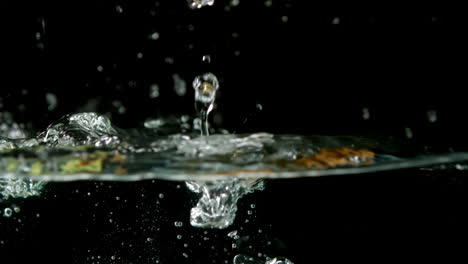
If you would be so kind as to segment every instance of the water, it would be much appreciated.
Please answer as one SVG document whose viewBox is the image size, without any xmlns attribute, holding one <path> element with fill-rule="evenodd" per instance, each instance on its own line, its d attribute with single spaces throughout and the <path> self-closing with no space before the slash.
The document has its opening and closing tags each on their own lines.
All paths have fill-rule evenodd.
<svg viewBox="0 0 468 264">
<path fill-rule="evenodd" d="M 209 135 L 208 117 L 210 112 L 212 111 L 217 91 L 219 87 L 219 83 L 217 78 L 214 74 L 210 73 L 206 73 L 196 77 L 193 82 L 193 87 L 195 91 L 195 106 L 200 115 L 201 123 L 201 134 L 207 136 Z"/>
<path fill-rule="evenodd" d="M 108 193 L 113 197 L 91 204 L 97 210 L 90 212 L 69 206 L 84 221 L 93 222 L 101 216 L 116 229 L 108 237 L 117 236 L 120 244 L 106 259 L 122 260 L 120 249 L 127 249 L 142 241 L 155 251 L 150 263 L 160 263 L 158 248 L 166 245 L 168 240 L 161 239 L 160 223 L 166 221 L 170 223 L 162 228 L 175 228 L 169 235 L 186 249 L 178 256 L 189 260 L 196 250 L 190 244 L 196 237 L 206 243 L 219 237 L 229 237 L 229 245 L 217 250 L 238 254 L 224 262 L 238 264 L 293 264 L 289 259 L 280 257 L 270 258 L 273 254 L 262 253 L 263 246 L 246 246 L 259 235 L 266 246 L 273 242 L 267 237 L 269 226 L 247 231 L 250 223 L 255 222 L 257 204 L 242 205 L 242 200 L 264 190 L 269 179 L 285 179 L 351 175 L 415 168 L 426 171 L 454 169 L 462 171 L 467 169 L 468 152 L 429 153 L 418 146 L 404 145 L 398 142 L 383 142 L 376 138 L 337 136 L 289 135 L 276 135 L 268 133 L 232 134 L 209 127 L 209 117 L 214 108 L 219 82 L 214 73 L 205 73 L 195 77 L 193 84 L 197 117 L 185 115 L 168 118 L 162 117 L 146 120 L 144 127 L 126 130 L 118 128 L 105 116 L 94 112 L 80 113 L 68 115 L 50 125 L 36 136 L 29 135 L 9 116 L 3 117 L 0 128 L 0 201 L 6 204 L 1 215 L 9 221 L 14 219 L 17 231 L 24 227 L 21 214 L 33 210 L 32 206 L 24 210 L 10 203 L 20 201 L 27 205 L 52 196 L 51 191 L 81 181 L 94 187 L 83 192 L 78 188 L 59 197 L 69 203 L 74 195 L 82 195 L 81 199 L 91 202 L 94 197 Z M 142 186 L 137 185 L 138 197 L 150 197 L 152 207 L 145 204 L 128 205 L 129 197 L 123 192 L 114 191 L 118 182 L 125 184 L 163 185 L 165 181 L 177 184 L 175 188 L 159 193 L 145 192 Z M 186 215 L 171 216 L 160 211 L 163 203 L 177 199 L 193 200 L 191 206 L 177 207 L 178 211 L 185 211 Z M 177 74 L 172 74 L 174 93 L 182 98 L 187 92 L 185 80 Z M 59 105 L 56 95 L 49 92 L 45 98 L 49 111 L 54 111 Z M 189 7 L 196 9 L 213 5 L 214 0 L 189 0 Z M 119 238 L 120 233 L 133 233 L 132 224 L 144 234 L 144 238 Z M 160 98 L 160 87 L 154 83 L 149 85 L 149 98 Z M 140 220 L 124 224 L 114 211 L 120 211 L 124 215 Z M 88 262 L 99 263 L 106 257 L 89 252 Z M 439 116 L 435 110 L 429 110 L 426 119 L 431 123 L 437 122 Z M 127 110 L 121 101 L 115 100 L 113 105 L 121 115 Z M 362 120 L 375 118 L 368 108 L 362 108 Z M 288 220 L 292 215 L 279 210 L 273 217 Z M 128 10 L 117 4 L 114 10 L 123 16 Z M 300 205 L 300 210 L 311 211 L 317 204 Z M 147 37 L 154 42 L 161 37 L 158 32 L 153 32 Z M 409 139 L 413 138 L 413 131 L 407 126 L 404 131 Z M 108 68 L 98 64 L 96 71 L 104 74 Z M 211 63 L 211 55 L 203 55 L 202 62 Z M 148 56 L 138 51 L 136 58 L 143 60 Z M 342 22 L 336 16 L 331 23 L 337 25 Z M 286 24 L 290 19 L 285 15 L 279 19 Z M 127 208 L 135 209 L 137 213 L 128 215 Z M 165 60 L 169 65 L 175 62 L 170 56 Z M 273 1 L 265 1 L 265 6 L 272 7 Z M 93 233 L 89 224 L 84 233 Z M 231 6 L 238 6 L 240 1 L 231 1 Z M 297 219 L 294 225 L 307 225 Z M 299 200 L 290 206 L 298 206 L 303 200 Z M 262 112 L 262 103 L 255 106 Z M 280 244 L 277 249 L 286 247 L 277 241 L 272 241 Z M 38 220 L 42 214 L 33 212 Z M 253 249 L 245 256 L 246 248 Z M 0 236 L 0 243 L 4 244 L 4 238 Z M 274 195 L 281 197 L 283 193 L 279 192 Z M 183 232 L 190 228 L 191 233 Z M 43 37 L 39 34 L 37 40 Z"/>
</svg>

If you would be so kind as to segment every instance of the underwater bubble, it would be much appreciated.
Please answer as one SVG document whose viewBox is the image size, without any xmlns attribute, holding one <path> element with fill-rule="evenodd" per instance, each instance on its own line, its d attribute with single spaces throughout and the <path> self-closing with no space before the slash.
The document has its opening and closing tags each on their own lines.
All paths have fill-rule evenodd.
<svg viewBox="0 0 468 264">
<path fill-rule="evenodd" d="M 103 66 L 99 65 L 97 67 L 97 71 L 99 72 L 103 72 L 104 68 L 103 70 Z"/>
<path fill-rule="evenodd" d="M 11 217 L 13 212 L 13 211 L 12 209 L 7 207 L 7 208 L 4 209 L 4 217 Z"/>
<path fill-rule="evenodd" d="M 281 20 L 283 23 L 287 23 L 289 20 L 288 16 L 283 16 L 282 15 Z"/>
<path fill-rule="evenodd" d="M 177 221 L 174 223 L 175 227 L 182 227 L 183 226 L 183 222 L 179 221 Z"/>
</svg>

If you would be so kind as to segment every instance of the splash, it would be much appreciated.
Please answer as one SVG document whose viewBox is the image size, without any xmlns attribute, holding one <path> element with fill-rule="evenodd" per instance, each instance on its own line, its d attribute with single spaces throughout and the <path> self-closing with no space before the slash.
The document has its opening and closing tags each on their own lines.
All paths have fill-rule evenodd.
<svg viewBox="0 0 468 264">
<path fill-rule="evenodd" d="M 233 180 L 218 181 L 198 182 L 192 181 L 186 182 L 188 189 L 202 195 L 195 207 L 191 209 L 190 222 L 192 226 L 202 228 L 210 228 L 223 229 L 230 226 L 234 221 L 237 210 L 237 201 L 243 196 L 256 190 L 263 190 L 264 186 L 262 181 L 245 179 L 231 179 Z"/>
<path fill-rule="evenodd" d="M 34 181 L 29 179 L 15 178 L 0 178 L 0 195 L 3 199 L 16 198 L 27 198 L 32 196 L 36 196 L 40 195 L 41 191 L 46 183 L 39 181 Z"/>
<path fill-rule="evenodd" d="M 118 145 L 120 142 L 117 131 L 112 125 L 110 121 L 107 117 L 92 112 L 90 113 L 79 113 L 65 116 L 60 120 L 50 125 L 45 132 L 39 135 L 38 139 L 51 147 L 60 146 L 94 145 L 98 147 L 103 146 L 108 146 L 110 147 Z"/>
</svg>

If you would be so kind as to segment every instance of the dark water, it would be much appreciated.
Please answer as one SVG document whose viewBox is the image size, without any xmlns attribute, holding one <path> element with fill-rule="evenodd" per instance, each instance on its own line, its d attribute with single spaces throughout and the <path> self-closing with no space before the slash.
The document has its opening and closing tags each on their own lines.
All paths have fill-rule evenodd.
<svg viewBox="0 0 468 264">
<path fill-rule="evenodd" d="M 321 259 L 338 260 L 372 261 L 386 259 L 419 259 L 439 255 L 443 246 L 454 245 L 451 251 L 455 254 L 463 252 L 455 244 L 467 234 L 466 213 L 465 172 L 452 169 L 446 170 L 424 171 L 414 169 L 354 176 L 343 176 L 309 179 L 272 180 L 267 182 L 265 190 L 248 195 L 240 200 L 238 214 L 233 225 L 225 230 L 196 229 L 188 221 L 190 208 L 197 200 L 182 184 L 163 181 L 147 181 L 131 183 L 96 182 L 52 183 L 47 185 L 42 196 L 23 200 L 12 200 L 2 203 L 2 208 L 16 206 L 22 210 L 9 217 L 0 217 L 2 260 L 6 263 L 26 263 L 30 261 L 60 263 L 159 263 L 227 263 L 231 263 L 234 256 L 239 253 L 257 257 L 259 253 L 268 256 L 285 255 L 296 263 L 310 263 Z M 240 237 L 236 240 L 228 237 L 228 233 L 235 230 Z M 174 222 L 182 222 L 182 226 L 178 228 Z"/>
</svg>

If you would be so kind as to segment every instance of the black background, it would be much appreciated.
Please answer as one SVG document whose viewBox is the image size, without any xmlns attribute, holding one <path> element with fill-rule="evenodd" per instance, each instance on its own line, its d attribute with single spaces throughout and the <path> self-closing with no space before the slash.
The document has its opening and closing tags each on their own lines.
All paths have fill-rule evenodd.
<svg viewBox="0 0 468 264">
<path fill-rule="evenodd" d="M 68 113 L 84 111 L 96 111 L 108 115 L 118 127 L 138 127 L 148 118 L 173 114 L 194 114 L 191 82 L 196 75 L 210 70 L 217 75 L 221 84 L 214 115 L 218 114 L 217 125 L 238 133 L 258 131 L 283 133 L 380 135 L 419 143 L 434 151 L 466 150 L 465 127 L 466 107 L 466 18 L 460 6 L 445 2 L 403 3 L 384 1 L 373 3 L 329 1 L 272 1 L 272 7 L 266 7 L 264 1 L 245 0 L 228 11 L 229 1 L 217 0 L 214 6 L 191 11 L 184 0 L 170 1 L 9 1 L 0 3 L 0 66 L 0 111 L 11 112 L 17 122 L 28 123 L 36 131 L 40 131 L 53 121 Z M 268 235 L 252 238 L 250 251 L 246 245 L 238 250 L 254 256 L 261 250 L 269 256 L 284 255 L 299 263 L 311 263 L 319 258 L 375 261 L 431 258 L 437 255 L 444 257 L 463 252 L 462 246 L 453 246 L 453 241 L 466 236 L 465 200 L 466 196 L 463 173 L 455 171 L 426 173 L 415 169 L 393 173 L 270 182 L 267 189 L 241 201 L 238 220 L 232 230 L 242 226 L 251 233 L 263 228 Z M 163 263 L 220 263 L 232 257 L 236 250 L 223 252 L 230 244 L 225 232 L 212 231 L 209 245 L 217 248 L 191 246 L 189 261 L 180 254 L 185 250 L 175 237 L 173 221 L 184 221 L 184 232 L 195 234 L 194 241 L 202 240 L 203 232 L 189 227 L 187 222 L 189 209 L 196 199 L 172 183 L 142 183 L 127 184 L 105 183 L 105 187 L 116 186 L 109 192 L 95 190 L 91 199 L 85 195 L 96 183 L 50 184 L 45 197 L 17 202 L 23 211 L 14 218 L 2 218 L 0 239 L 7 244 L 4 255 L 14 263 L 25 263 L 30 260 L 70 263 L 108 263 L 111 255 L 122 256 L 115 263 L 153 263 L 157 255 Z M 187 95 L 178 97 L 173 88 L 172 74 L 177 74 L 187 82 Z M 120 229 L 108 224 L 109 211 L 113 211 L 129 227 Z M 248 224 L 242 224 L 250 203 L 257 203 L 256 217 Z M 52 93 L 58 98 L 58 107 L 49 112 L 45 94 Z M 155 206 L 156 196 L 160 193 L 172 193 L 165 205 Z M 156 83 L 161 89 L 159 98 L 149 98 L 149 86 Z M 101 217 L 93 217 L 96 202 L 106 204 Z M 428 122 L 427 111 L 437 112 L 437 122 Z M 122 115 L 113 104 L 117 100 L 127 108 Z M 208 54 L 213 59 L 211 64 L 202 63 L 201 57 Z M 412 129 L 414 138 L 406 139 L 405 126 Z M 125 195 L 128 203 L 116 202 L 115 197 Z M 144 242 L 148 234 L 156 238 L 154 244 Z M 363 120 L 363 108 L 369 109 L 370 119 Z M 158 40 L 148 39 L 153 32 L 161 34 Z M 136 249 L 121 245 L 121 241 L 129 241 Z M 13 222 L 23 218 L 16 232 Z M 340 25 L 331 23 L 335 17 L 340 17 Z M 448 245 L 452 248 L 449 254 L 441 248 Z M 147 198 L 139 198 L 142 192 L 148 192 Z M 89 259 L 99 255 L 107 260 Z M 268 241 L 274 241 L 272 246 L 263 246 Z M 163 231 L 151 230 L 158 225 Z M 36 220 L 36 211 L 43 215 Z M 71 194 L 78 188 L 81 194 Z"/>
</svg>

